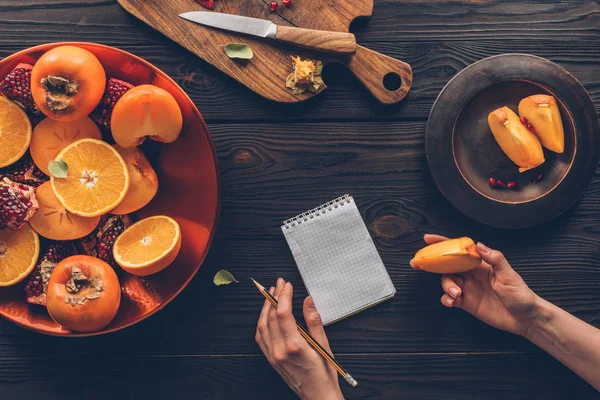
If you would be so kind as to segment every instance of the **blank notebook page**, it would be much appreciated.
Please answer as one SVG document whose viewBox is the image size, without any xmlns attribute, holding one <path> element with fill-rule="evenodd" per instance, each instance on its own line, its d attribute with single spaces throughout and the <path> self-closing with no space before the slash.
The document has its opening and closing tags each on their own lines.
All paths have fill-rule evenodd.
<svg viewBox="0 0 600 400">
<path fill-rule="evenodd" d="M 395 288 L 377 251 L 371 237 L 351 196 L 346 195 L 284 222 L 282 230 L 290 248 L 308 292 L 312 296 L 325 326 L 393 297 L 395 293 Z"/>
</svg>

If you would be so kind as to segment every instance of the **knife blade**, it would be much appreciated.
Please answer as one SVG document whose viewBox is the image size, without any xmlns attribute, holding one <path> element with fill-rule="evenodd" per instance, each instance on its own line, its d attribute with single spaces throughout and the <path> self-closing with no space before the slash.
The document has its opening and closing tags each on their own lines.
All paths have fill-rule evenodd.
<svg viewBox="0 0 600 400">
<path fill-rule="evenodd" d="M 264 38 L 268 38 L 295 45 L 319 51 L 338 54 L 352 54 L 356 52 L 356 40 L 354 35 L 350 33 L 325 31 L 307 29 L 277 25 L 268 20 L 246 17 L 237 15 L 213 12 L 200 12 L 188 12 L 178 15 L 183 19 L 206 26 Z"/>
</svg>

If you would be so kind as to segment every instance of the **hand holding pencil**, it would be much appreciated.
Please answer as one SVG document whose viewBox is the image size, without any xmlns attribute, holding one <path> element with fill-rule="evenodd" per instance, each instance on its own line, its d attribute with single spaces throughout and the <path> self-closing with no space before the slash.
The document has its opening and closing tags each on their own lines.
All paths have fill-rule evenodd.
<svg viewBox="0 0 600 400">
<path fill-rule="evenodd" d="M 292 310 L 293 286 L 280 278 L 277 282 L 277 286 L 272 288 L 268 291 L 279 303 L 277 309 L 266 299 L 258 321 L 256 336 L 256 340 L 269 362 L 277 371 L 288 385 L 302 400 L 323 399 L 343 399 L 339 384 L 338 373 L 305 339 L 299 332 Z M 303 311 L 309 334 L 331 355 L 331 350 L 318 313 L 310 297 L 304 301 Z"/>
</svg>

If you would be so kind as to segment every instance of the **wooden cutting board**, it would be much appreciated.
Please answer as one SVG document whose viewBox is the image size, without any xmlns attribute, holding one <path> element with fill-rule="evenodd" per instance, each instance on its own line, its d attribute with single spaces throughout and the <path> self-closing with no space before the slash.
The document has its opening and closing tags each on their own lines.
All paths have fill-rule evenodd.
<svg viewBox="0 0 600 400">
<path fill-rule="evenodd" d="M 392 104 L 404 99 L 412 84 L 411 65 L 359 46 L 355 55 L 339 56 L 316 52 L 274 42 L 268 39 L 256 38 L 201 26 L 178 17 L 180 13 L 191 11 L 208 11 L 192 0 L 117 0 L 127 11 L 262 96 L 275 101 L 291 103 L 303 101 L 315 95 L 309 92 L 295 96 L 285 85 L 287 76 L 293 71 L 291 60 L 292 55 L 321 60 L 325 63 L 340 62 L 347 66 L 373 95 L 383 104 Z M 269 5 L 272 0 L 215 0 L 215 11 L 271 20 L 275 24 L 322 30 L 348 32 L 351 23 L 356 17 L 372 15 L 374 0 L 294 0 L 291 8 L 280 4 L 276 12 L 270 12 Z M 244 43 L 251 47 L 255 57 L 248 62 L 235 61 L 228 58 L 221 47 L 231 43 Z M 386 77 L 392 81 L 401 79 L 401 86 L 396 90 L 389 90 L 383 85 Z"/>
</svg>

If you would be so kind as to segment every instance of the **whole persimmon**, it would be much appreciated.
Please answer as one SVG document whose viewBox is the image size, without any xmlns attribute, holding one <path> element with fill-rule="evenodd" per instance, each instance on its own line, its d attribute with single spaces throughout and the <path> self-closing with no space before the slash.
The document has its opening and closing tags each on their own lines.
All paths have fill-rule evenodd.
<svg viewBox="0 0 600 400">
<path fill-rule="evenodd" d="M 104 93 L 106 82 L 106 74 L 104 69 L 97 57 L 89 51 L 75 46 L 59 46 L 43 54 L 34 65 L 31 77 L 31 91 L 35 103 L 46 116 L 61 121 L 73 121 L 81 119 L 89 115 L 99 103 Z"/>
<path fill-rule="evenodd" d="M 177 139 L 182 129 L 183 119 L 181 110 L 176 100 L 170 93 L 163 89 L 152 85 L 142 85 L 133 88 L 124 94 L 116 103 L 111 118 L 111 128 L 114 139 L 118 145 L 124 148 L 139 146 L 147 137 L 158 142 L 171 143 Z"/>
<path fill-rule="evenodd" d="M 49 280 L 47 291 L 47 308 L 50 315 L 57 323 L 70 330 L 80 332 L 93 332 L 102 329 L 113 320 L 120 306 L 121 292 L 119 281 L 115 272 L 107 263 L 94 257 L 83 255 L 75 255 L 67 258 L 57 264 Z"/>
</svg>

